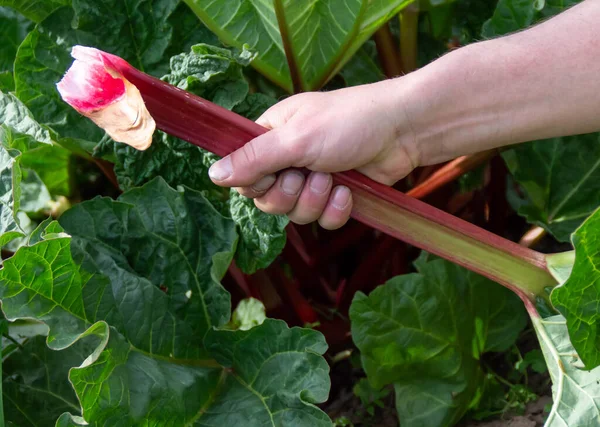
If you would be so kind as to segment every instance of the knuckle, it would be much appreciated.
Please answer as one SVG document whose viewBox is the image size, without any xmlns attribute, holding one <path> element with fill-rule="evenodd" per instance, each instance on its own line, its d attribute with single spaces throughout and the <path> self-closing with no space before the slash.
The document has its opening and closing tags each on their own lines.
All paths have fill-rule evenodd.
<svg viewBox="0 0 600 427">
<path fill-rule="evenodd" d="M 241 148 L 240 152 L 242 156 L 244 162 L 248 165 L 254 165 L 257 161 L 258 160 L 257 153 L 255 147 L 255 143 L 254 145 L 251 141 L 250 143 L 246 144 Z"/>
</svg>

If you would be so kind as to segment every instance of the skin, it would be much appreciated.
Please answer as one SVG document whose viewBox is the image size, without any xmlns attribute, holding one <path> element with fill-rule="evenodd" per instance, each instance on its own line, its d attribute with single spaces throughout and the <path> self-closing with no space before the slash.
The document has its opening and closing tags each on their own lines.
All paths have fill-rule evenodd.
<svg viewBox="0 0 600 427">
<path fill-rule="evenodd" d="M 208 174 L 217 185 L 236 188 L 242 195 L 254 199 L 256 206 L 267 213 L 287 214 L 291 221 L 301 224 L 317 221 L 325 229 L 336 229 L 346 224 L 352 208 L 352 196 L 348 187 L 333 187 L 330 173 L 355 169 L 377 181 L 391 185 L 404 177 L 416 167 L 434 164 L 488 149 L 534 140 L 600 131 L 600 32 L 597 25 L 600 20 L 600 0 L 587 0 L 556 17 L 525 31 L 501 38 L 473 44 L 452 52 L 417 71 L 396 79 L 324 93 L 311 92 L 292 96 L 268 110 L 257 122 L 271 130 L 213 165 Z M 305 167 L 313 172 L 306 178 L 293 167 Z"/>
</svg>

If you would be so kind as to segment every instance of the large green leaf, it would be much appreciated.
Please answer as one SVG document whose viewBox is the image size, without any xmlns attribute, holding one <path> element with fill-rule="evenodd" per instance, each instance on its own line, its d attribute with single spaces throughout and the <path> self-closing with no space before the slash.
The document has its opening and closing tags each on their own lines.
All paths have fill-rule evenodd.
<svg viewBox="0 0 600 427">
<path fill-rule="evenodd" d="M 18 13 L 11 10 L 5 7 L 0 7 L 0 90 L 14 90 L 14 81 L 12 76 L 13 70 L 13 66 L 19 44 L 23 41 L 31 27 L 31 22 Z M 3 3 L 0 0 L 0 5 Z"/>
<path fill-rule="evenodd" d="M 564 284 L 554 289 L 551 295 L 551 300 L 556 309 L 566 318 L 571 341 L 588 370 L 600 366 L 600 320 L 598 306 L 600 299 L 600 256 L 598 239 L 600 226 L 600 212 L 596 211 L 572 236 L 572 241 L 575 248 L 575 261 L 570 275 Z"/>
<path fill-rule="evenodd" d="M 317 90 L 333 77 L 371 35 L 381 26 L 408 4 L 411 0 L 354 0 L 341 3 L 333 0 L 307 1 L 277 0 L 271 3 L 258 0 L 239 0 L 224 2 L 209 0 L 186 0 L 192 9 L 203 21 L 224 43 L 240 47 L 247 42 L 259 55 L 252 65 L 271 80 L 287 90 Z"/>
<path fill-rule="evenodd" d="M 533 321 L 549 370 L 553 382 L 552 393 L 554 401 L 545 423 L 545 427 L 594 426 L 600 424 L 600 367 L 590 371 L 583 371 L 581 361 L 568 338 L 567 328 L 564 316 L 557 315 L 546 319 L 534 318 Z"/>
<path fill-rule="evenodd" d="M 3 309 L 8 319 L 27 317 L 43 320 L 50 328 L 48 344 L 52 349 L 61 349 L 95 336 L 96 347 L 82 365 L 71 369 L 69 378 L 81 403 L 84 418 L 92 425 L 166 425 L 327 426 L 331 424 L 326 415 L 312 404 L 325 401 L 329 392 L 328 365 L 320 355 L 327 349 L 323 336 L 315 331 L 288 327 L 281 321 L 268 320 L 248 331 L 221 331 L 213 329 L 230 321 L 229 295 L 218 282 L 231 260 L 237 238 L 234 223 L 221 215 L 197 192 L 190 189 L 172 190 L 159 178 L 142 187 L 123 194 L 117 202 L 103 197 L 82 203 L 64 214 L 60 221 L 70 238 L 52 223 L 41 233 L 46 239 L 21 249 L 5 263 L 0 273 L 0 290 Z M 58 425 L 82 424 L 65 414 Z"/>
<path fill-rule="evenodd" d="M 84 343 L 79 343 L 62 352 L 56 352 L 47 347 L 44 336 L 36 336 L 24 341 L 14 348 L 3 362 L 3 374 L 5 378 L 2 385 L 4 402 L 5 420 L 21 427 L 40 426 L 52 426 L 63 412 L 68 411 L 77 413 L 79 409 L 77 398 L 68 379 L 68 371 L 74 366 L 80 365 L 90 352 L 90 348 Z"/>
<path fill-rule="evenodd" d="M 477 400 L 483 374 L 479 361 L 482 354 L 489 351 L 504 351 L 513 343 L 526 323 L 526 315 L 520 300 L 508 290 L 482 277 L 443 260 L 426 261 L 423 257 L 416 264 L 419 273 L 397 276 L 368 295 L 356 294 L 350 310 L 353 338 L 361 353 L 363 366 L 371 383 L 377 388 L 394 383 L 398 414 L 403 426 L 452 426 Z"/>
<path fill-rule="evenodd" d="M 71 0 L 0 0 L 0 6 L 7 6 L 14 9 L 29 19 L 35 22 L 40 22 L 58 8 L 71 4 Z"/>
<path fill-rule="evenodd" d="M 503 156 L 510 171 L 515 179 L 525 191 L 526 197 L 515 206 L 520 214 L 530 222 L 544 227 L 560 241 L 568 241 L 571 233 L 600 205 L 600 134 L 590 134 L 578 136 L 553 139 L 524 144 L 505 152 Z"/>
</svg>

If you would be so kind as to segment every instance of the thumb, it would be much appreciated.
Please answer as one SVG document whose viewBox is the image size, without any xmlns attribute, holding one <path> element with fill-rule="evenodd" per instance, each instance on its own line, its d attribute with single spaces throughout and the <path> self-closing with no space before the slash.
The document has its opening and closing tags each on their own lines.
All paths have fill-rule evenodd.
<svg viewBox="0 0 600 427">
<path fill-rule="evenodd" d="M 299 162 L 300 150 L 294 149 L 282 139 L 284 134 L 283 128 L 272 130 L 260 136 L 249 142 L 241 148 L 212 165 L 209 171 L 209 176 L 216 185 L 230 187 L 240 187 L 251 186 L 261 178 L 265 176 L 290 167 Z"/>
<path fill-rule="evenodd" d="M 256 121 L 257 124 L 269 129 L 275 129 L 283 126 L 294 116 L 301 104 L 302 96 L 300 95 L 296 95 L 274 105 L 265 111 Z"/>
</svg>

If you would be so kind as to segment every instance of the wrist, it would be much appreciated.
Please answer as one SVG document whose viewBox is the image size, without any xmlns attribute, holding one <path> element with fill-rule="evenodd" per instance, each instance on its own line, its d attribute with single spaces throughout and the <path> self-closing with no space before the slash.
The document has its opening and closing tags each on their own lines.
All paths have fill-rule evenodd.
<svg viewBox="0 0 600 427">
<path fill-rule="evenodd" d="M 503 56 L 495 41 L 491 41 L 470 45 L 449 53 L 425 67 L 404 77 L 398 79 L 399 109 L 406 118 L 414 144 L 419 153 L 419 166 L 435 164 L 458 157 L 520 141 L 511 141 L 514 136 L 514 115 L 520 101 L 506 96 L 507 92 L 515 91 L 515 87 L 509 87 L 510 80 L 503 77 L 511 73 L 509 60 Z"/>
</svg>

